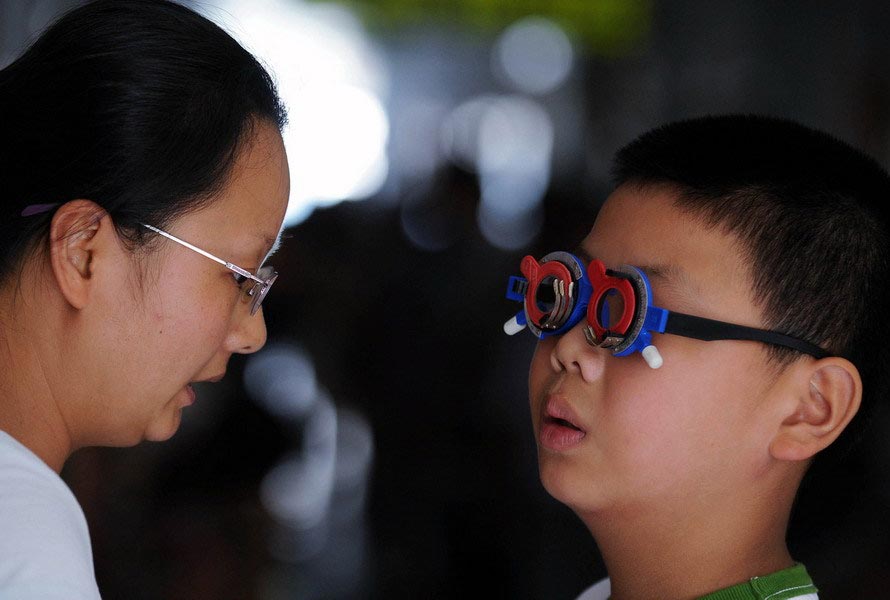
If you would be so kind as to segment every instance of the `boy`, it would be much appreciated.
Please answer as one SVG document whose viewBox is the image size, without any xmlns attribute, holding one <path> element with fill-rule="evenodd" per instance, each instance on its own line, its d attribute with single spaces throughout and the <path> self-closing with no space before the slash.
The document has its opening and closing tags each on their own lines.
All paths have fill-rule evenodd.
<svg viewBox="0 0 890 600">
<path fill-rule="evenodd" d="M 584 600 L 815 599 L 818 591 L 804 568 L 789 553 L 785 539 L 790 512 L 800 482 L 818 452 L 853 438 L 875 403 L 886 402 L 890 237 L 885 213 L 890 193 L 890 178 L 874 161 L 827 135 L 788 121 L 752 116 L 724 116 L 673 123 L 645 134 L 617 153 L 614 170 L 617 186 L 600 210 L 592 229 L 575 253 L 554 253 L 541 260 L 523 259 L 523 278 L 514 278 L 507 296 L 523 302 L 523 310 L 504 328 L 514 332 L 526 324 L 540 339 L 529 372 L 530 405 L 542 483 L 549 493 L 573 509 L 595 537 L 610 576 L 581 595 Z"/>
</svg>

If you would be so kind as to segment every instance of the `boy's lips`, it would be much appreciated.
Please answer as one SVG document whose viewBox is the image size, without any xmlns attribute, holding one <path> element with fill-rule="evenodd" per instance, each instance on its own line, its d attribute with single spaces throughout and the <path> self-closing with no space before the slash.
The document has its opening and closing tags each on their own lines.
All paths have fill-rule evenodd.
<svg viewBox="0 0 890 600">
<path fill-rule="evenodd" d="M 586 430 L 579 425 L 580 421 L 569 404 L 561 396 L 551 395 L 546 399 L 539 436 L 540 444 L 549 450 L 558 451 L 566 450 L 581 442 L 586 435 Z"/>
</svg>

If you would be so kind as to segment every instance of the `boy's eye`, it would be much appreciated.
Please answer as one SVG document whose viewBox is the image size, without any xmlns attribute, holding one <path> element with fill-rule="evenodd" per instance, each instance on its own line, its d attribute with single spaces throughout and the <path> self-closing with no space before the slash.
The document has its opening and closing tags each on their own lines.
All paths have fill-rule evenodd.
<svg viewBox="0 0 890 600">
<path fill-rule="evenodd" d="M 535 301 L 539 309 L 547 314 L 552 311 L 556 303 L 556 297 L 553 286 L 555 278 L 551 276 L 548 276 L 543 279 L 538 287 L 535 296 Z"/>
<path fill-rule="evenodd" d="M 624 314 L 625 310 L 625 299 L 618 291 L 613 289 L 607 292 L 600 300 L 599 306 L 597 308 L 597 313 L 603 328 L 610 331 L 614 330 L 620 320 Z"/>
</svg>

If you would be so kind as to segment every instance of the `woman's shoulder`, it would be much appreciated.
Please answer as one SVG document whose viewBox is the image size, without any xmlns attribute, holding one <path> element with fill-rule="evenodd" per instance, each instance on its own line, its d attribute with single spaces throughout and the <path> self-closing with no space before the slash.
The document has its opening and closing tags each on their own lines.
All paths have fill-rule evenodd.
<svg viewBox="0 0 890 600">
<path fill-rule="evenodd" d="M 24 496 L 33 496 L 77 504 L 73 494 L 58 474 L 54 471 L 29 449 L 9 434 L 0 429 L 0 501 L 9 502 Z"/>
<path fill-rule="evenodd" d="M 72 492 L 60 477 L 27 448 L 5 432 L 0 431 L 0 530 L 3 534 L 0 538 L 0 547 L 6 547 L 13 543 L 10 539 L 12 533 L 29 531 L 46 539 L 53 539 L 64 543 L 66 537 L 89 543 L 89 535 L 83 512 Z M 26 539 L 16 543 L 27 543 Z"/>
<path fill-rule="evenodd" d="M 71 598 L 98 598 L 92 563 L 92 553 L 88 529 L 83 512 L 69 488 L 59 476 L 19 442 L 0 430 L 0 598 L 15 590 L 43 590 L 49 593 L 51 589 L 66 590 Z M 74 590 L 85 590 L 80 596 Z"/>
</svg>

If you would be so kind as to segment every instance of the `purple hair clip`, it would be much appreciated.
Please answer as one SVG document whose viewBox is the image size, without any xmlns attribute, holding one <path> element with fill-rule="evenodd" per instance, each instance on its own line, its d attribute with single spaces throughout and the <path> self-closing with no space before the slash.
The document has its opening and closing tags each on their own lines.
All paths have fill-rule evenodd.
<svg viewBox="0 0 890 600">
<path fill-rule="evenodd" d="M 59 203 L 48 203 L 46 204 L 33 204 L 26 207 L 22 210 L 21 215 L 23 217 L 27 217 L 47 212 L 53 208 L 59 205 Z"/>
</svg>

